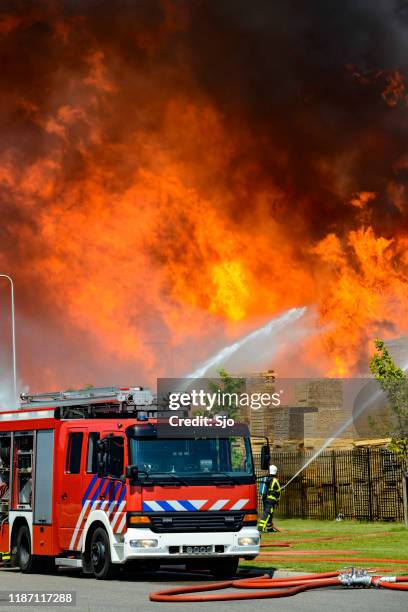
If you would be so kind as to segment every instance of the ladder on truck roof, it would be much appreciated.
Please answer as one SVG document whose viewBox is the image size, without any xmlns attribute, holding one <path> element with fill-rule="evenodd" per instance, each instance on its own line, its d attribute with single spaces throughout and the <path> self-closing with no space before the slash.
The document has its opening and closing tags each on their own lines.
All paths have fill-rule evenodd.
<svg viewBox="0 0 408 612">
<path fill-rule="evenodd" d="M 21 409 L 51 408 L 55 406 L 55 417 L 60 418 L 93 418 L 115 416 L 119 415 L 126 416 L 133 416 L 141 412 L 146 412 L 149 417 L 157 416 L 157 400 L 150 390 L 142 387 L 112 387 L 91 387 L 82 389 L 32 394 L 24 393 L 20 395 Z"/>
</svg>

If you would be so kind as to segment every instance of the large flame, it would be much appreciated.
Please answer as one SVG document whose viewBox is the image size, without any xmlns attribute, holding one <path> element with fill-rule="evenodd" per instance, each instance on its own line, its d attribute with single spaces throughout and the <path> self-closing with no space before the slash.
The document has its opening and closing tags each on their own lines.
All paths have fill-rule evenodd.
<svg viewBox="0 0 408 612">
<path fill-rule="evenodd" d="M 373 337 L 406 333 L 408 240 L 406 231 L 407 105 L 403 28 L 394 13 L 379 11 L 379 3 L 359 9 L 349 0 L 329 13 L 317 8 L 300 20 L 301 7 L 292 10 L 262 5 L 260 22 L 242 3 L 178 3 L 169 1 L 67 8 L 61 3 L 19 5 L 0 14 L 2 81 L 0 184 L 2 203 L 0 270 L 13 275 L 17 290 L 21 376 L 32 388 L 153 378 L 188 371 L 216 347 L 287 308 L 304 304 L 317 305 L 322 332 L 304 347 L 303 361 L 315 363 L 322 374 L 347 375 L 365 368 Z M 356 46 L 362 22 L 360 11 L 367 17 L 367 49 Z M 380 44 L 373 48 L 369 26 L 376 22 Z"/>
</svg>

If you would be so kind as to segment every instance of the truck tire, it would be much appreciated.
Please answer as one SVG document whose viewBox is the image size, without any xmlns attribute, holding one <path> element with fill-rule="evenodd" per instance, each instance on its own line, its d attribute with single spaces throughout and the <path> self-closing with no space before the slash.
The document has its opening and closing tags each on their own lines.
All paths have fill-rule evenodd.
<svg viewBox="0 0 408 612">
<path fill-rule="evenodd" d="M 17 536 L 16 545 L 17 549 L 16 554 L 16 562 L 22 573 L 33 573 L 37 571 L 39 567 L 38 560 L 32 555 L 31 548 L 31 538 L 29 529 L 26 525 L 20 526 Z"/>
<path fill-rule="evenodd" d="M 97 579 L 109 579 L 114 577 L 117 573 L 117 567 L 111 562 L 110 545 L 108 534 L 104 528 L 98 527 L 92 535 L 90 547 L 90 557 L 92 572 Z"/>
<path fill-rule="evenodd" d="M 220 558 L 210 564 L 210 571 L 215 579 L 223 580 L 232 578 L 236 576 L 239 560 L 239 558 Z"/>
</svg>

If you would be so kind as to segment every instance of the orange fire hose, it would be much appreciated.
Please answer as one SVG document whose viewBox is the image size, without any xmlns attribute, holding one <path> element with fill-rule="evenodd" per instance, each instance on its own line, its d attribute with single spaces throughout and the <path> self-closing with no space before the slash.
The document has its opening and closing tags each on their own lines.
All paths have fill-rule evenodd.
<svg viewBox="0 0 408 612">
<path fill-rule="evenodd" d="M 301 543 L 305 543 L 325 541 L 340 540 L 349 540 L 351 536 L 345 535 L 341 535 L 339 536 L 322 536 L 310 538 L 299 538 L 291 540 L 280 541 L 278 545 L 289 545 Z M 358 535 L 359 538 L 365 538 L 376 537 L 380 532 L 371 532 L 373 533 L 361 534 Z M 381 536 L 387 535 L 389 537 L 398 537 L 398 534 L 389 531 L 385 531 L 380 533 Z M 263 541 L 273 541 L 275 537 L 269 534 L 264 534 Z M 261 547 L 268 546 L 268 544 L 262 544 Z M 292 532 L 292 535 L 299 533 L 299 532 Z M 307 531 L 304 531 L 300 533 L 304 533 Z"/>
<path fill-rule="evenodd" d="M 219 582 L 196 586 L 172 588 L 149 594 L 150 601 L 163 602 L 196 602 L 275 598 L 291 596 L 310 589 L 333 586 L 370 586 L 401 590 L 408 590 L 408 584 L 408 576 L 391 577 L 369 576 L 366 572 L 330 572 L 285 578 L 271 578 L 268 574 L 258 577 Z M 208 595 L 200 594 L 210 591 L 221 591 L 229 588 L 248 589 L 269 589 L 267 590 L 257 590 L 251 593 L 242 592 L 236 593 L 219 593 Z"/>
<path fill-rule="evenodd" d="M 408 560 L 376 558 L 367 557 L 345 557 L 341 556 L 337 557 L 306 557 L 305 555 L 304 561 L 311 562 L 321 562 L 352 563 L 366 563 L 389 564 L 395 564 L 408 566 Z M 280 556 L 273 553 L 263 553 L 257 557 L 257 561 L 270 561 L 272 556 L 274 561 L 289 561 L 290 559 L 289 555 L 285 556 Z"/>
<path fill-rule="evenodd" d="M 196 586 L 178 587 L 157 592 L 150 593 L 150 601 L 171 602 L 195 602 L 261 599 L 287 597 L 311 589 L 342 585 L 348 587 L 354 586 L 377 587 L 399 590 L 408 590 L 408 576 L 370 576 L 366 570 L 344 570 L 282 578 L 271 578 L 268 573 L 258 577 L 244 578 Z M 262 551 L 257 560 L 270 561 L 272 556 L 275 561 L 287 561 L 291 555 L 296 556 L 311 554 L 324 554 L 324 561 L 353 563 L 358 562 L 395 564 L 408 565 L 408 560 L 337 556 L 351 551 L 331 550 L 311 551 L 290 551 L 281 553 Z M 282 542 L 268 543 L 264 541 L 260 548 L 291 548 L 293 544 L 304 542 L 314 542 L 347 539 L 349 536 L 326 536 L 328 537 L 304 538 Z M 212 591 L 222 591 L 229 588 L 246 589 L 268 589 L 251 592 L 203 594 Z M 314 562 L 322 562 L 322 557 L 312 557 L 307 557 L 307 561 Z M 377 568 L 375 572 L 387 572 L 388 570 L 381 570 Z M 365 534 L 368 538 L 377 534 Z M 326 557 L 327 553 L 335 556 Z"/>
<path fill-rule="evenodd" d="M 378 583 L 381 587 L 390 589 L 401 590 L 408 590 L 408 584 L 398 584 L 396 583 L 406 582 L 408 581 L 408 577 L 396 577 L 396 582 L 394 583 L 384 582 L 380 580 Z"/>
<path fill-rule="evenodd" d="M 319 550 L 312 549 L 308 550 L 297 550 L 283 551 L 279 553 L 266 550 L 262 550 L 258 556 L 256 561 L 270 561 L 272 556 L 274 561 L 286 561 L 301 556 L 307 558 L 307 562 L 318 563 L 323 560 L 321 555 L 324 555 L 324 562 L 341 563 L 370 563 L 408 566 L 408 560 L 370 557 L 344 556 L 348 553 L 353 553 L 354 551 L 349 551 L 336 549 L 334 550 L 325 549 Z M 315 543 L 324 541 L 349 539 L 349 536 L 331 536 L 307 538 L 298 539 L 276 542 L 272 543 L 274 538 L 268 535 L 263 537 L 263 542 L 260 546 L 261 549 L 278 548 L 292 548 L 292 546 L 301 543 Z M 372 537 L 378 534 L 376 532 L 366 534 L 360 534 L 359 537 Z M 391 536 L 396 535 L 392 532 L 384 532 Z M 312 556 L 317 554 L 321 556 Z"/>
</svg>

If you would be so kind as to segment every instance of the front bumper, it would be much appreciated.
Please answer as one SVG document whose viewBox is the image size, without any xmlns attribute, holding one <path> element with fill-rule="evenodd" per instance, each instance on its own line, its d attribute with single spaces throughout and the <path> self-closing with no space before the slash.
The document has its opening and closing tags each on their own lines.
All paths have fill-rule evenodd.
<svg viewBox="0 0 408 612">
<path fill-rule="evenodd" d="M 160 559 L 232 557 L 254 557 L 259 554 L 260 539 L 257 527 L 244 527 L 237 532 L 212 532 L 190 533 L 155 533 L 149 528 L 127 528 L 124 540 L 124 554 L 125 560 L 148 558 Z M 131 546 L 130 542 L 143 539 L 156 540 L 158 545 L 151 548 L 136 547 Z M 210 546 L 214 549 L 210 552 L 194 554 L 183 552 L 183 547 L 208 547 Z M 238 541 L 242 537 L 254 538 L 257 543 L 244 546 L 240 545 Z"/>
</svg>

